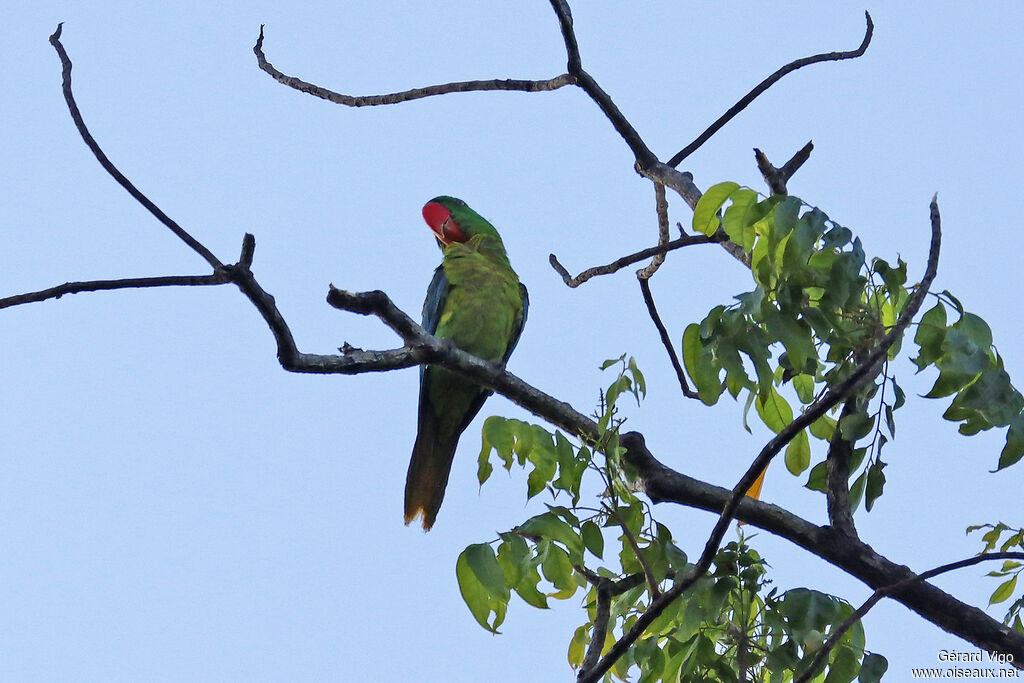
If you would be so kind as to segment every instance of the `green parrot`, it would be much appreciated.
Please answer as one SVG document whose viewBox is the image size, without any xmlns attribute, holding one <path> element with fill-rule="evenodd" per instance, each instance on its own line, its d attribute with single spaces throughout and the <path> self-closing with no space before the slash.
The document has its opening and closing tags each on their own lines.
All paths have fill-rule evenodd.
<svg viewBox="0 0 1024 683">
<path fill-rule="evenodd" d="M 500 235 L 491 224 L 459 199 L 440 195 L 423 206 L 423 217 L 435 235 L 443 252 L 443 260 L 434 273 L 423 307 L 423 328 L 437 337 L 451 340 L 455 346 L 487 361 L 504 364 L 517 344 L 527 314 L 529 294 L 510 265 Z M 421 366 L 417 435 L 407 475 L 404 515 L 406 525 L 421 515 L 424 531 L 432 527 L 442 502 L 459 437 L 478 412 L 491 391 L 438 366 Z"/>
</svg>

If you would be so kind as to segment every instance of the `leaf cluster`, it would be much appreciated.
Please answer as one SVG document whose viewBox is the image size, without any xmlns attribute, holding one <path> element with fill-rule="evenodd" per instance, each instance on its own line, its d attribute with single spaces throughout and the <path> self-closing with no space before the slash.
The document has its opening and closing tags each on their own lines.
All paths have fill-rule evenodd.
<svg viewBox="0 0 1024 683">
<path fill-rule="evenodd" d="M 983 524 L 969 526 L 966 531 L 969 535 L 975 531 L 986 530 L 982 536 L 983 548 L 980 553 L 996 551 L 1007 552 L 1014 550 L 1024 550 L 1024 529 L 1011 527 L 1002 522 L 995 524 Z M 987 576 L 1003 579 L 990 596 L 989 605 L 1004 603 L 1013 596 L 1017 588 L 1019 576 L 1024 569 L 1024 563 L 1018 560 L 1006 559 L 999 569 L 988 572 Z M 1024 608 L 1024 593 L 1008 607 L 1003 622 L 1020 632 L 1024 632 L 1024 622 L 1020 616 Z"/>
<path fill-rule="evenodd" d="M 465 602 L 480 625 L 497 634 L 514 593 L 530 606 L 545 609 L 551 601 L 581 595 L 587 619 L 573 634 L 568 647 L 568 660 L 573 669 L 582 666 L 596 633 L 601 634 L 600 653 L 607 652 L 665 590 L 693 567 L 667 527 L 654 519 L 650 507 L 635 495 L 635 482 L 619 460 L 617 403 L 624 394 L 641 400 L 646 384 L 634 360 L 625 356 L 605 362 L 603 369 L 618 367 L 617 376 L 602 393 L 598 413 L 601 435 L 596 441 L 576 440 L 523 421 L 492 417 L 485 422 L 479 472 L 482 484 L 493 472 L 492 455 L 508 470 L 517 464 L 527 470 L 527 498 L 546 490 L 554 497 L 568 496 L 568 505 L 553 505 L 488 543 L 470 544 L 457 560 L 457 577 Z M 660 681 L 787 681 L 808 664 L 830 630 L 851 614 L 852 608 L 842 600 L 804 588 L 780 594 L 769 586 L 766 563 L 742 536 L 718 551 L 711 571 L 666 609 L 613 667 L 610 674 L 623 681 L 636 668 L 641 683 Z M 886 666 L 884 658 L 864 652 L 864 631 L 858 622 L 830 654 L 825 675 L 829 681 L 878 680 Z M 602 487 L 595 506 L 580 506 L 583 475 L 588 471 L 600 476 Z"/>
<path fill-rule="evenodd" d="M 794 418 L 792 397 L 803 407 L 847 377 L 896 323 L 914 288 L 907 286 L 907 263 L 898 258 L 895 267 L 882 258 L 867 259 L 861 242 L 849 229 L 831 221 L 825 213 L 793 196 L 775 195 L 766 198 L 731 181 L 712 186 L 696 206 L 692 227 L 708 236 L 722 233 L 745 250 L 755 288 L 734 297 L 735 304 L 715 306 L 701 322 L 687 325 L 682 340 L 684 365 L 702 401 L 713 406 L 726 391 L 735 399 L 745 398 L 744 427 L 751 407 L 767 427 L 777 433 Z M 1024 400 L 1012 385 L 994 348 L 989 327 L 977 316 L 966 312 L 952 295 L 945 291 L 934 308 L 922 317 L 915 340 L 922 351 L 914 361 L 919 371 L 933 365 L 941 372 L 928 398 L 956 395 L 943 417 L 961 423 L 960 432 L 967 435 L 996 426 L 1011 426 L 999 464 L 1000 469 L 1024 457 Z M 894 411 L 905 404 L 905 394 L 889 366 L 900 351 L 901 340 L 896 340 L 875 377 L 853 399 L 840 424 L 829 414 L 818 419 L 786 446 L 785 463 L 790 472 L 798 476 L 812 466 L 811 437 L 830 445 L 836 438 L 855 444 L 870 435 L 870 442 L 852 449 L 850 499 L 854 508 L 864 499 L 869 510 L 883 491 L 885 482 L 882 449 L 895 434 Z M 807 487 L 824 492 L 827 466 L 822 458 L 809 472 Z M 959 319 L 947 327 L 945 309 L 947 302 L 959 312 Z"/>
</svg>

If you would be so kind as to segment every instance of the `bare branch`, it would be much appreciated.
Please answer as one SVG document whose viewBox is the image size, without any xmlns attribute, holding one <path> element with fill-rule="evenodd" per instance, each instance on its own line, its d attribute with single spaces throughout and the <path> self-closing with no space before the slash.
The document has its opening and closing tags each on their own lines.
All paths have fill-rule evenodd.
<svg viewBox="0 0 1024 683">
<path fill-rule="evenodd" d="M 638 276 L 641 291 L 650 316 L 656 327 L 663 345 L 667 352 L 683 393 L 688 398 L 699 399 L 699 395 L 689 388 L 685 374 L 673 344 L 657 310 L 648 280 Z"/>
<path fill-rule="evenodd" d="M 1001 552 L 999 553 L 985 553 L 941 566 L 914 576 L 906 578 L 894 584 L 876 589 L 866 601 L 841 623 L 832 629 L 829 636 L 819 648 L 811 662 L 804 671 L 792 683 L 807 683 L 823 666 L 830 652 L 834 649 L 848 629 L 863 618 L 871 608 L 883 598 L 895 592 L 943 573 L 993 560 L 1024 559 L 1024 552 Z"/>
<path fill-rule="evenodd" d="M 560 27 L 567 54 L 567 69 L 570 74 L 575 74 L 582 70 L 580 53 L 573 27 L 573 21 L 570 8 L 566 0 L 549 0 L 559 20 Z"/>
<path fill-rule="evenodd" d="M 808 159 L 813 149 L 813 141 L 810 141 L 802 148 L 788 161 L 781 168 L 777 168 L 772 165 L 765 154 L 758 148 L 754 149 L 756 163 L 762 175 L 772 194 L 787 195 L 787 184 L 794 174 Z"/>
<path fill-rule="evenodd" d="M 665 194 L 665 188 L 663 184 L 654 182 L 656 202 L 656 213 L 658 218 L 659 234 L 659 246 L 666 244 L 669 240 L 669 230 L 668 203 Z M 637 276 L 645 280 L 650 278 L 658 269 L 665 260 L 665 253 L 661 253 L 654 256 L 650 264 L 637 271 Z"/>
<path fill-rule="evenodd" d="M 553 253 L 549 255 L 549 262 L 555 270 L 560 275 L 567 286 L 574 288 L 596 276 L 612 274 L 632 264 L 637 263 L 651 257 L 684 247 L 701 244 L 713 244 L 719 242 L 720 238 L 701 235 L 686 235 L 661 245 L 648 248 L 620 258 L 608 264 L 589 268 L 573 277 Z"/>
<path fill-rule="evenodd" d="M 93 153 L 103 168 L 135 199 L 163 224 L 201 256 L 215 269 L 224 266 L 209 250 L 169 217 L 130 182 L 110 161 L 90 133 L 83 119 L 73 96 L 71 85 L 71 76 L 72 64 L 60 40 L 62 29 L 62 22 L 50 37 L 49 41 L 57 52 L 62 64 L 62 89 L 71 116 L 84 142 Z"/>
<path fill-rule="evenodd" d="M 504 79 L 480 80 L 446 83 L 381 95 L 355 96 L 338 93 L 283 73 L 276 69 L 266 58 L 263 51 L 264 28 L 261 24 L 259 36 L 253 49 L 258 61 L 259 68 L 284 85 L 294 89 L 337 104 L 354 107 L 389 105 L 448 93 L 478 91 L 517 91 L 530 92 L 551 91 L 573 83 L 573 78 L 567 73 L 550 79 L 538 80 Z"/>
<path fill-rule="evenodd" d="M 667 162 L 669 166 L 675 167 L 700 147 L 728 122 L 743 110 L 758 97 L 786 75 L 803 67 L 820 62 L 846 60 L 862 56 L 868 47 L 872 38 L 874 27 L 870 14 L 865 12 L 867 26 L 863 40 L 859 47 L 852 51 L 824 53 L 796 60 L 782 67 L 761 82 L 728 110 L 695 139 Z"/>
<path fill-rule="evenodd" d="M 584 90 L 598 106 L 633 152 L 636 162 L 637 171 L 645 169 L 658 162 L 656 155 L 652 152 L 632 125 L 621 112 L 608 93 L 583 69 L 569 5 L 565 0 L 549 0 L 558 18 L 568 57 L 567 67 L 569 75 L 574 79 L 574 84 Z"/>
<path fill-rule="evenodd" d="M 75 282 L 69 282 L 43 290 L 0 298 L 0 309 L 52 299 L 60 299 L 64 294 L 122 289 L 174 286 L 203 286 L 224 284 L 231 281 L 222 270 L 211 275 L 199 276 L 168 276 Z"/>
</svg>

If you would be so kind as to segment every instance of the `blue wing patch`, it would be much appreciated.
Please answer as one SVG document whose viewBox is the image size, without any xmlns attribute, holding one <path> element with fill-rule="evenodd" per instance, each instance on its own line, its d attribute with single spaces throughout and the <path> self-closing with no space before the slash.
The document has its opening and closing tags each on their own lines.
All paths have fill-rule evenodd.
<svg viewBox="0 0 1024 683">
<path fill-rule="evenodd" d="M 442 264 L 437 267 L 427 291 L 422 313 L 422 324 L 425 330 L 432 335 L 435 334 L 450 288 L 449 283 Z"/>
</svg>

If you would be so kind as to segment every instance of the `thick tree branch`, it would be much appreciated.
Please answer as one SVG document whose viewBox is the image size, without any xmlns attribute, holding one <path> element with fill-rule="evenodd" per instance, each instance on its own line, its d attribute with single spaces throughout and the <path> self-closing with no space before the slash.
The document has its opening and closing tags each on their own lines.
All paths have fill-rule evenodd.
<svg viewBox="0 0 1024 683">
<path fill-rule="evenodd" d="M 339 93 L 285 74 L 277 69 L 267 60 L 263 51 L 264 28 L 261 24 L 259 36 L 253 49 L 258 61 L 259 68 L 284 85 L 299 91 L 334 103 L 351 107 L 376 106 L 394 104 L 432 96 L 458 92 L 483 91 L 517 91 L 530 92 L 551 91 L 573 83 L 573 78 L 567 73 L 550 79 L 538 80 L 504 79 L 480 80 L 446 83 L 381 95 L 353 96 Z"/>
<path fill-rule="evenodd" d="M 610 607 L 612 596 L 610 588 L 612 580 L 599 576 L 596 584 L 597 602 L 594 620 L 594 625 L 590 642 L 580 669 L 580 675 L 589 670 L 599 661 L 607 635 L 610 618 Z"/>
<path fill-rule="evenodd" d="M 830 524 L 839 531 L 849 535 L 856 535 L 856 531 L 849 496 L 850 461 L 853 453 L 854 442 L 843 438 L 840 427 L 843 421 L 857 412 L 858 398 L 854 396 L 847 399 L 841 412 L 839 421 L 830 441 L 826 459 L 826 492 L 827 510 Z"/>
<path fill-rule="evenodd" d="M 62 66 L 62 89 L 71 116 L 84 142 L 93 153 L 102 167 L 135 199 L 165 226 L 201 256 L 215 269 L 224 266 L 209 250 L 169 217 L 130 182 L 111 162 L 96 142 L 89 131 L 81 115 L 72 93 L 71 82 L 72 64 L 60 40 L 62 29 L 62 22 L 50 37 L 49 41 L 58 53 Z"/>
<path fill-rule="evenodd" d="M 1024 662 L 1024 635 L 1016 632 L 976 607 L 966 604 L 925 581 L 917 581 L 918 575 L 907 567 L 887 559 L 861 540 L 844 535 L 829 526 L 819 526 L 780 507 L 746 497 L 737 507 L 736 518 L 790 541 L 863 582 L 873 590 L 891 586 L 909 578 L 916 580 L 913 586 L 892 590 L 891 597 L 932 623 L 986 650 L 1011 653 L 1017 662 Z M 709 484 L 680 473 L 664 465 L 650 453 L 641 434 L 630 432 L 621 436 L 620 445 L 627 449 L 626 461 L 639 472 L 647 496 L 655 503 L 674 503 L 720 514 L 730 499 L 731 492 L 727 489 Z"/>
<path fill-rule="evenodd" d="M 823 53 L 793 61 L 779 69 L 756 86 L 685 147 L 667 162 L 669 166 L 675 167 L 705 143 L 727 123 L 773 85 L 788 74 L 801 68 L 816 63 L 828 61 L 837 61 L 856 58 L 863 55 L 871 42 L 874 26 L 870 14 L 865 12 L 867 26 L 863 40 L 859 47 L 852 51 Z"/>
</svg>

